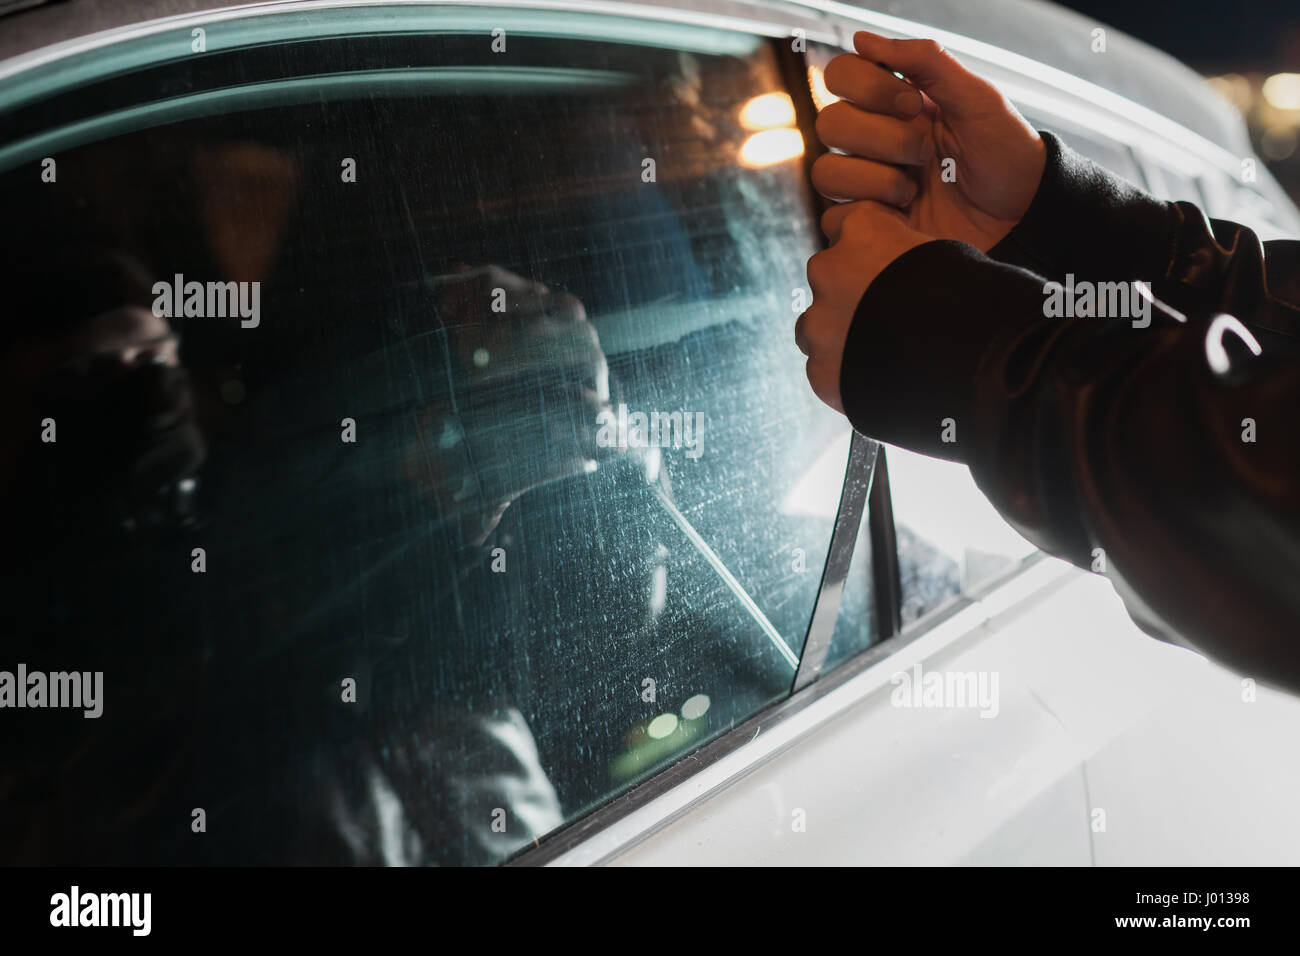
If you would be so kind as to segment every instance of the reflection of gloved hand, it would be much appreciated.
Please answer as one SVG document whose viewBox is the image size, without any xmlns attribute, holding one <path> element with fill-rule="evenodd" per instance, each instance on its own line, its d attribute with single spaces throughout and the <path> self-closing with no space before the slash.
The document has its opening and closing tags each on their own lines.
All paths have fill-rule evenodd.
<svg viewBox="0 0 1300 956">
<path fill-rule="evenodd" d="M 422 410 L 419 438 L 409 446 L 404 467 L 409 480 L 436 498 L 444 514 L 469 519 L 468 536 L 477 544 L 487 537 L 511 502 L 537 485 L 595 469 L 597 459 L 614 451 L 597 447 L 597 415 L 610 407 L 608 369 L 597 335 L 578 299 L 493 265 L 444 276 L 438 314 L 449 338 L 453 400 L 432 403 Z"/>
<path fill-rule="evenodd" d="M 118 502 L 120 517 L 128 526 L 182 523 L 188 517 L 187 491 L 205 456 L 206 445 L 195 421 L 188 375 L 178 360 L 176 337 L 166 322 L 141 307 L 121 307 L 70 328 L 49 353 L 54 361 L 36 380 L 35 406 L 42 417 L 55 420 L 57 441 L 49 445 L 52 488 L 62 504 L 83 501 L 102 507 L 104 495 Z"/>
</svg>

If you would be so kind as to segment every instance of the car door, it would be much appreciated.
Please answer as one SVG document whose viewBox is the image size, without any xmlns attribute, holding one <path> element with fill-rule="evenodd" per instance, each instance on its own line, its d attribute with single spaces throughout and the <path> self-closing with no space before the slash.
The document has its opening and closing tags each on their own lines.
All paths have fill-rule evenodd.
<svg viewBox="0 0 1300 956">
<path fill-rule="evenodd" d="M 53 444 L 25 437 L 14 481 L 27 514 L 9 557 L 34 557 L 29 572 L 6 579 L 17 646 L 40 662 L 52 639 L 73 662 L 108 675 L 109 703 L 89 745 L 78 727 L 36 723 L 3 819 L 37 833 L 41 862 L 487 863 L 503 861 L 600 808 L 792 693 L 811 628 L 832 663 L 872 643 L 869 554 L 847 594 L 861 627 L 830 653 L 837 607 L 870 478 L 871 448 L 811 395 L 790 330 L 807 297 L 803 267 L 819 242 L 800 120 L 789 90 L 790 24 L 707 24 L 681 14 L 622 16 L 573 10 L 369 5 L 363 8 L 225 10 L 139 26 L 60 57 L 10 65 L 3 97 L 0 190 L 12 219 L 3 260 L 17 296 L 7 348 L 25 362 L 49 345 L 76 353 L 20 398 L 59 429 Z M 115 831 L 53 825 L 81 787 L 98 787 Z M 836 520 L 851 454 L 857 510 Z M 87 754 L 57 785 L 59 754 Z"/>
</svg>

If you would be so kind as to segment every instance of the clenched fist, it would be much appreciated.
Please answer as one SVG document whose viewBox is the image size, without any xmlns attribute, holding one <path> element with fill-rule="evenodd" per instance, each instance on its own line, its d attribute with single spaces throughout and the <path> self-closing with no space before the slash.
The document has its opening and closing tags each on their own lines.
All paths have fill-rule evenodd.
<svg viewBox="0 0 1300 956">
<path fill-rule="evenodd" d="M 858 304 L 870 283 L 892 262 L 907 251 L 933 238 L 913 229 L 904 214 L 894 208 L 877 203 L 864 201 L 854 204 L 854 208 L 841 218 L 833 246 L 809 258 L 807 275 L 813 298 L 811 306 L 798 318 L 795 328 L 796 344 L 808 358 L 806 371 L 814 393 L 830 407 L 843 412 L 839 381 L 845 341 Z"/>
</svg>

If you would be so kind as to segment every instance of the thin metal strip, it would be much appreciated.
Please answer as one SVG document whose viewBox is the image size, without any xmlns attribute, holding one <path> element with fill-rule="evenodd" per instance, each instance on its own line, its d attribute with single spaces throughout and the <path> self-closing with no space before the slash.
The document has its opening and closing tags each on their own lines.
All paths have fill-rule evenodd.
<svg viewBox="0 0 1300 956">
<path fill-rule="evenodd" d="M 886 449 L 882 446 L 879 450 L 876 466 L 877 478 L 871 489 L 869 525 L 873 558 L 873 592 L 878 640 L 887 640 L 902 631 L 901 609 L 902 605 L 901 580 L 897 551 L 897 537 L 892 505 Z"/>
<path fill-rule="evenodd" d="M 797 692 L 818 678 L 825 663 L 834 631 L 866 503 L 872 486 L 880 447 L 878 443 L 854 431 L 852 436 L 843 488 L 818 594 L 811 617 L 792 691 Z"/>
</svg>

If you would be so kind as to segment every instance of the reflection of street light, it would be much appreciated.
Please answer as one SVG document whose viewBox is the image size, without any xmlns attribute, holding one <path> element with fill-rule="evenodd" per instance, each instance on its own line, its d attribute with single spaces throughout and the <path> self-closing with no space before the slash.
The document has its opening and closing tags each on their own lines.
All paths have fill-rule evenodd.
<svg viewBox="0 0 1300 956">
<path fill-rule="evenodd" d="M 1260 153 L 1264 159 L 1276 162 L 1288 159 L 1295 153 L 1297 146 L 1297 139 L 1295 130 L 1283 125 L 1266 128 L 1260 138 Z"/>
<path fill-rule="evenodd" d="M 1268 77 L 1263 84 L 1262 91 L 1265 100 L 1272 106 L 1278 109 L 1289 110 L 1300 110 L 1300 74 L 1292 73 L 1279 73 Z"/>
<path fill-rule="evenodd" d="M 787 93 L 769 93 L 752 98 L 742 107 L 739 118 L 741 125 L 748 130 L 757 130 L 742 143 L 739 157 L 742 165 L 753 168 L 765 167 L 796 158 L 804 153 L 804 142 L 798 130 L 793 128 L 796 118 L 793 102 Z"/>
<path fill-rule="evenodd" d="M 664 713 L 651 720 L 647 728 L 648 736 L 656 740 L 664 739 L 673 733 L 678 728 L 678 719 L 676 715 L 671 713 Z"/>
<path fill-rule="evenodd" d="M 808 80 L 812 98 L 818 111 L 823 109 L 830 104 L 839 100 L 839 97 L 830 92 L 825 82 L 823 69 L 815 65 L 809 65 L 808 70 Z"/>
<path fill-rule="evenodd" d="M 1233 73 L 1225 75 L 1209 77 L 1207 82 L 1242 113 L 1248 113 L 1252 108 L 1256 95 L 1251 83 L 1247 78 L 1239 74 Z"/>
<path fill-rule="evenodd" d="M 747 102 L 741 110 L 739 118 L 741 125 L 748 130 L 762 130 L 771 128 L 792 126 L 796 120 L 793 101 L 787 93 L 775 92 L 754 97 Z"/>
<path fill-rule="evenodd" d="M 697 694 L 683 703 L 681 710 L 681 716 L 687 720 L 697 720 L 703 717 L 710 707 L 710 698 L 703 694 Z"/>
<path fill-rule="evenodd" d="M 765 167 L 796 158 L 804 153 L 804 143 L 801 135 L 797 129 L 770 129 L 755 133 L 748 138 L 741 147 L 740 158 L 743 165 L 753 168 Z"/>
</svg>

